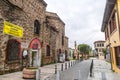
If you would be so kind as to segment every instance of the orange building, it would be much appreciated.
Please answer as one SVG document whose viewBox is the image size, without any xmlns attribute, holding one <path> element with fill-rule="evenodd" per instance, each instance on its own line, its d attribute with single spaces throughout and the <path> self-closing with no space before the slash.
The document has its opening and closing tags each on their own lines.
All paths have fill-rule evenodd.
<svg viewBox="0 0 120 80">
<path fill-rule="evenodd" d="M 111 59 L 112 69 L 116 72 L 120 73 L 120 0 L 107 0 L 107 1 L 104 14 L 102 25 L 101 31 L 104 32 L 105 32 L 105 41 L 106 39 L 105 44 L 108 46 L 106 46 L 109 50 L 111 55 Z"/>
</svg>

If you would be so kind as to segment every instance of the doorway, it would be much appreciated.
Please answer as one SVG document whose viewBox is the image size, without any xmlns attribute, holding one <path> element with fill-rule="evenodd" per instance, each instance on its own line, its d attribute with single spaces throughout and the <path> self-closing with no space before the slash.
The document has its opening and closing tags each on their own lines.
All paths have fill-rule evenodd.
<svg viewBox="0 0 120 80">
<path fill-rule="evenodd" d="M 31 64 L 34 68 L 35 67 L 39 66 L 39 61 L 38 54 L 38 50 L 32 50 L 31 53 Z"/>
</svg>

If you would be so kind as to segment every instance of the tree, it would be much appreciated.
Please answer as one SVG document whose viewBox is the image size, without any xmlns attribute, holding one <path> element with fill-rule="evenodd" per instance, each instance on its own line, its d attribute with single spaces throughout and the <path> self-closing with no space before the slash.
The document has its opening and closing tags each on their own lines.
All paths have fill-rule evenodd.
<svg viewBox="0 0 120 80">
<path fill-rule="evenodd" d="M 104 55 L 105 60 L 106 59 L 107 49 L 103 49 L 102 51 Z"/>
<path fill-rule="evenodd" d="M 79 44 L 78 46 L 78 50 L 79 50 L 81 54 L 82 52 L 82 59 L 84 54 L 85 55 L 89 54 L 89 52 L 93 49 L 87 44 Z"/>
</svg>

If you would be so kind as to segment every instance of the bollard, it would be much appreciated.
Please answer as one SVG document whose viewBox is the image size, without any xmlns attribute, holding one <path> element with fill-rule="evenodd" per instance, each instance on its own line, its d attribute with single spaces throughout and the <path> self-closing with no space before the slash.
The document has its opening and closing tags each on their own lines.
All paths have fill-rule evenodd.
<svg viewBox="0 0 120 80">
<path fill-rule="evenodd" d="M 55 63 L 55 74 L 57 74 L 57 65 Z"/>
<path fill-rule="evenodd" d="M 65 69 L 67 69 L 67 63 L 65 63 Z"/>
<path fill-rule="evenodd" d="M 82 80 L 81 79 L 80 69 L 78 72 L 78 80 Z"/>
<path fill-rule="evenodd" d="M 92 77 L 92 73 L 93 65 L 93 60 L 92 60 L 90 68 L 90 77 Z"/>
<path fill-rule="evenodd" d="M 60 80 L 60 73 L 61 72 L 57 71 L 56 76 L 56 80 Z"/>
<path fill-rule="evenodd" d="M 72 66 L 72 60 L 71 62 L 71 68 Z"/>
<path fill-rule="evenodd" d="M 69 63 L 69 69 L 70 67 L 70 61 Z"/>
<path fill-rule="evenodd" d="M 40 69 L 39 67 L 36 71 L 36 80 L 40 80 Z"/>
<path fill-rule="evenodd" d="M 61 71 L 63 71 L 63 64 L 61 64 Z"/>
</svg>

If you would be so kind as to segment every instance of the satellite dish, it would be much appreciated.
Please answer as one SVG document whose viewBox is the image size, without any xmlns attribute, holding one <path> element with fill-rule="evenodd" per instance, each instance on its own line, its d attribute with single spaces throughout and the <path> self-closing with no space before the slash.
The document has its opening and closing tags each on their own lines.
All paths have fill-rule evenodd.
<svg viewBox="0 0 120 80">
<path fill-rule="evenodd" d="M 23 53 L 23 58 L 27 58 L 26 57 L 28 54 L 27 50 L 24 50 Z"/>
</svg>

